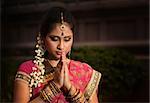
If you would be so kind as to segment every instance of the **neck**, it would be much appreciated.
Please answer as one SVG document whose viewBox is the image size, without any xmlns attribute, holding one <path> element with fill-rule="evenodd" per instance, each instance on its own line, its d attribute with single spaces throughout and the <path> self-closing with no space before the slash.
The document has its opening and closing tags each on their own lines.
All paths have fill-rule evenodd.
<svg viewBox="0 0 150 103">
<path fill-rule="evenodd" d="M 52 67 L 56 67 L 59 61 L 60 60 L 51 60 L 50 58 L 49 63 L 50 63 Z"/>
</svg>

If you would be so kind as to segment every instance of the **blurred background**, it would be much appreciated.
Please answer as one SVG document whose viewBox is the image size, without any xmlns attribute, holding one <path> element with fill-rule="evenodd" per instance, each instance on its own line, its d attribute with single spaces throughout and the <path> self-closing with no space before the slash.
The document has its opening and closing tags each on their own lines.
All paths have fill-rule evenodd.
<svg viewBox="0 0 150 103">
<path fill-rule="evenodd" d="M 99 93 L 98 97 L 100 102 L 142 102 L 149 103 L 149 1 L 147 0 L 1 0 L 2 7 L 1 38 L 1 81 L 1 102 L 12 102 L 13 92 L 13 85 L 16 72 L 18 67 L 22 62 L 33 58 L 34 54 L 34 48 L 36 37 L 39 31 L 40 24 L 44 15 L 51 7 L 56 6 L 60 6 L 65 7 L 70 10 L 75 18 L 76 22 L 76 29 L 74 45 L 73 45 L 71 57 L 73 59 L 82 61 L 86 62 L 90 65 L 95 69 L 102 73 L 102 76 L 99 87 Z"/>
</svg>

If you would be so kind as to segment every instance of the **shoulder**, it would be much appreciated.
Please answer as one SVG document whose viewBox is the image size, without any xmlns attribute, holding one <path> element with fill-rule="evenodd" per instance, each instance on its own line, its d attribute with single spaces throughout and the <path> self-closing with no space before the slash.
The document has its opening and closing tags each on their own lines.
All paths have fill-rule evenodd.
<svg viewBox="0 0 150 103">
<path fill-rule="evenodd" d="M 19 71 L 24 72 L 28 74 L 32 72 L 32 67 L 36 66 L 35 65 L 33 62 L 33 60 L 27 60 L 29 61 L 22 62 L 19 67 L 18 70 Z"/>
<path fill-rule="evenodd" d="M 98 76 L 98 78 L 101 78 L 101 73 L 98 71 L 97 71 L 91 67 L 88 63 L 78 61 L 72 60 L 71 61 L 71 66 L 73 67 L 71 67 L 74 71 L 74 69 L 78 69 L 80 71 L 85 73 L 91 77 L 92 79 L 92 76 Z"/>
<path fill-rule="evenodd" d="M 77 61 L 73 60 L 71 60 L 69 70 L 70 68 L 71 73 L 74 75 L 78 77 L 84 77 L 88 79 L 87 81 L 89 81 L 89 77 L 90 79 L 94 69 L 88 64 L 84 62 Z"/>
<path fill-rule="evenodd" d="M 84 62 L 79 61 L 71 60 L 71 64 L 78 67 L 82 67 L 85 66 L 86 67 L 91 68 L 91 66 Z"/>
<path fill-rule="evenodd" d="M 71 59 L 69 70 L 70 68 L 70 73 L 73 78 L 74 78 L 76 84 L 73 84 L 77 86 L 76 87 L 80 86 L 79 87 L 81 90 L 82 91 L 86 90 L 84 89 L 88 87 L 88 90 L 90 86 L 91 88 L 91 83 L 92 81 L 96 81 L 96 86 L 99 81 L 101 76 L 101 73 L 100 73 L 92 68 L 88 63 L 78 61 L 72 60 Z M 78 82 L 77 84 L 76 82 L 77 80 Z M 92 84 L 93 86 L 93 83 Z"/>
</svg>

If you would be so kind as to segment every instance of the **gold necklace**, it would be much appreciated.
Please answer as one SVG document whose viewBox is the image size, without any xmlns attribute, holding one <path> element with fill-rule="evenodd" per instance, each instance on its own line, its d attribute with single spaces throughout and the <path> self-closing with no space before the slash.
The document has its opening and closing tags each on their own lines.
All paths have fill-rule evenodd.
<svg viewBox="0 0 150 103">
<path fill-rule="evenodd" d="M 44 82 L 49 82 L 47 81 L 53 80 L 55 71 L 56 69 L 56 67 L 53 67 L 49 62 L 49 60 L 45 59 L 44 63 L 45 67 L 45 73 L 44 78 Z"/>
</svg>

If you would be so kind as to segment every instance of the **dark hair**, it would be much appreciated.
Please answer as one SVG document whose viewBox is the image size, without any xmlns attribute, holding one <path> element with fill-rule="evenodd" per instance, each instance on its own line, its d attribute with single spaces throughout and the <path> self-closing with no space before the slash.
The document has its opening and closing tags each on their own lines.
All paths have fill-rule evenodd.
<svg viewBox="0 0 150 103">
<path fill-rule="evenodd" d="M 40 30 L 42 38 L 43 37 L 45 37 L 50 31 L 51 33 L 51 29 L 52 30 L 54 25 L 57 23 L 61 23 L 61 13 L 62 11 L 63 15 L 64 22 L 67 22 L 71 28 L 74 33 L 74 19 L 71 13 L 72 12 L 70 12 L 66 9 L 62 7 L 54 7 L 52 8 L 51 8 L 47 14 L 45 19 L 42 24 Z"/>
</svg>

